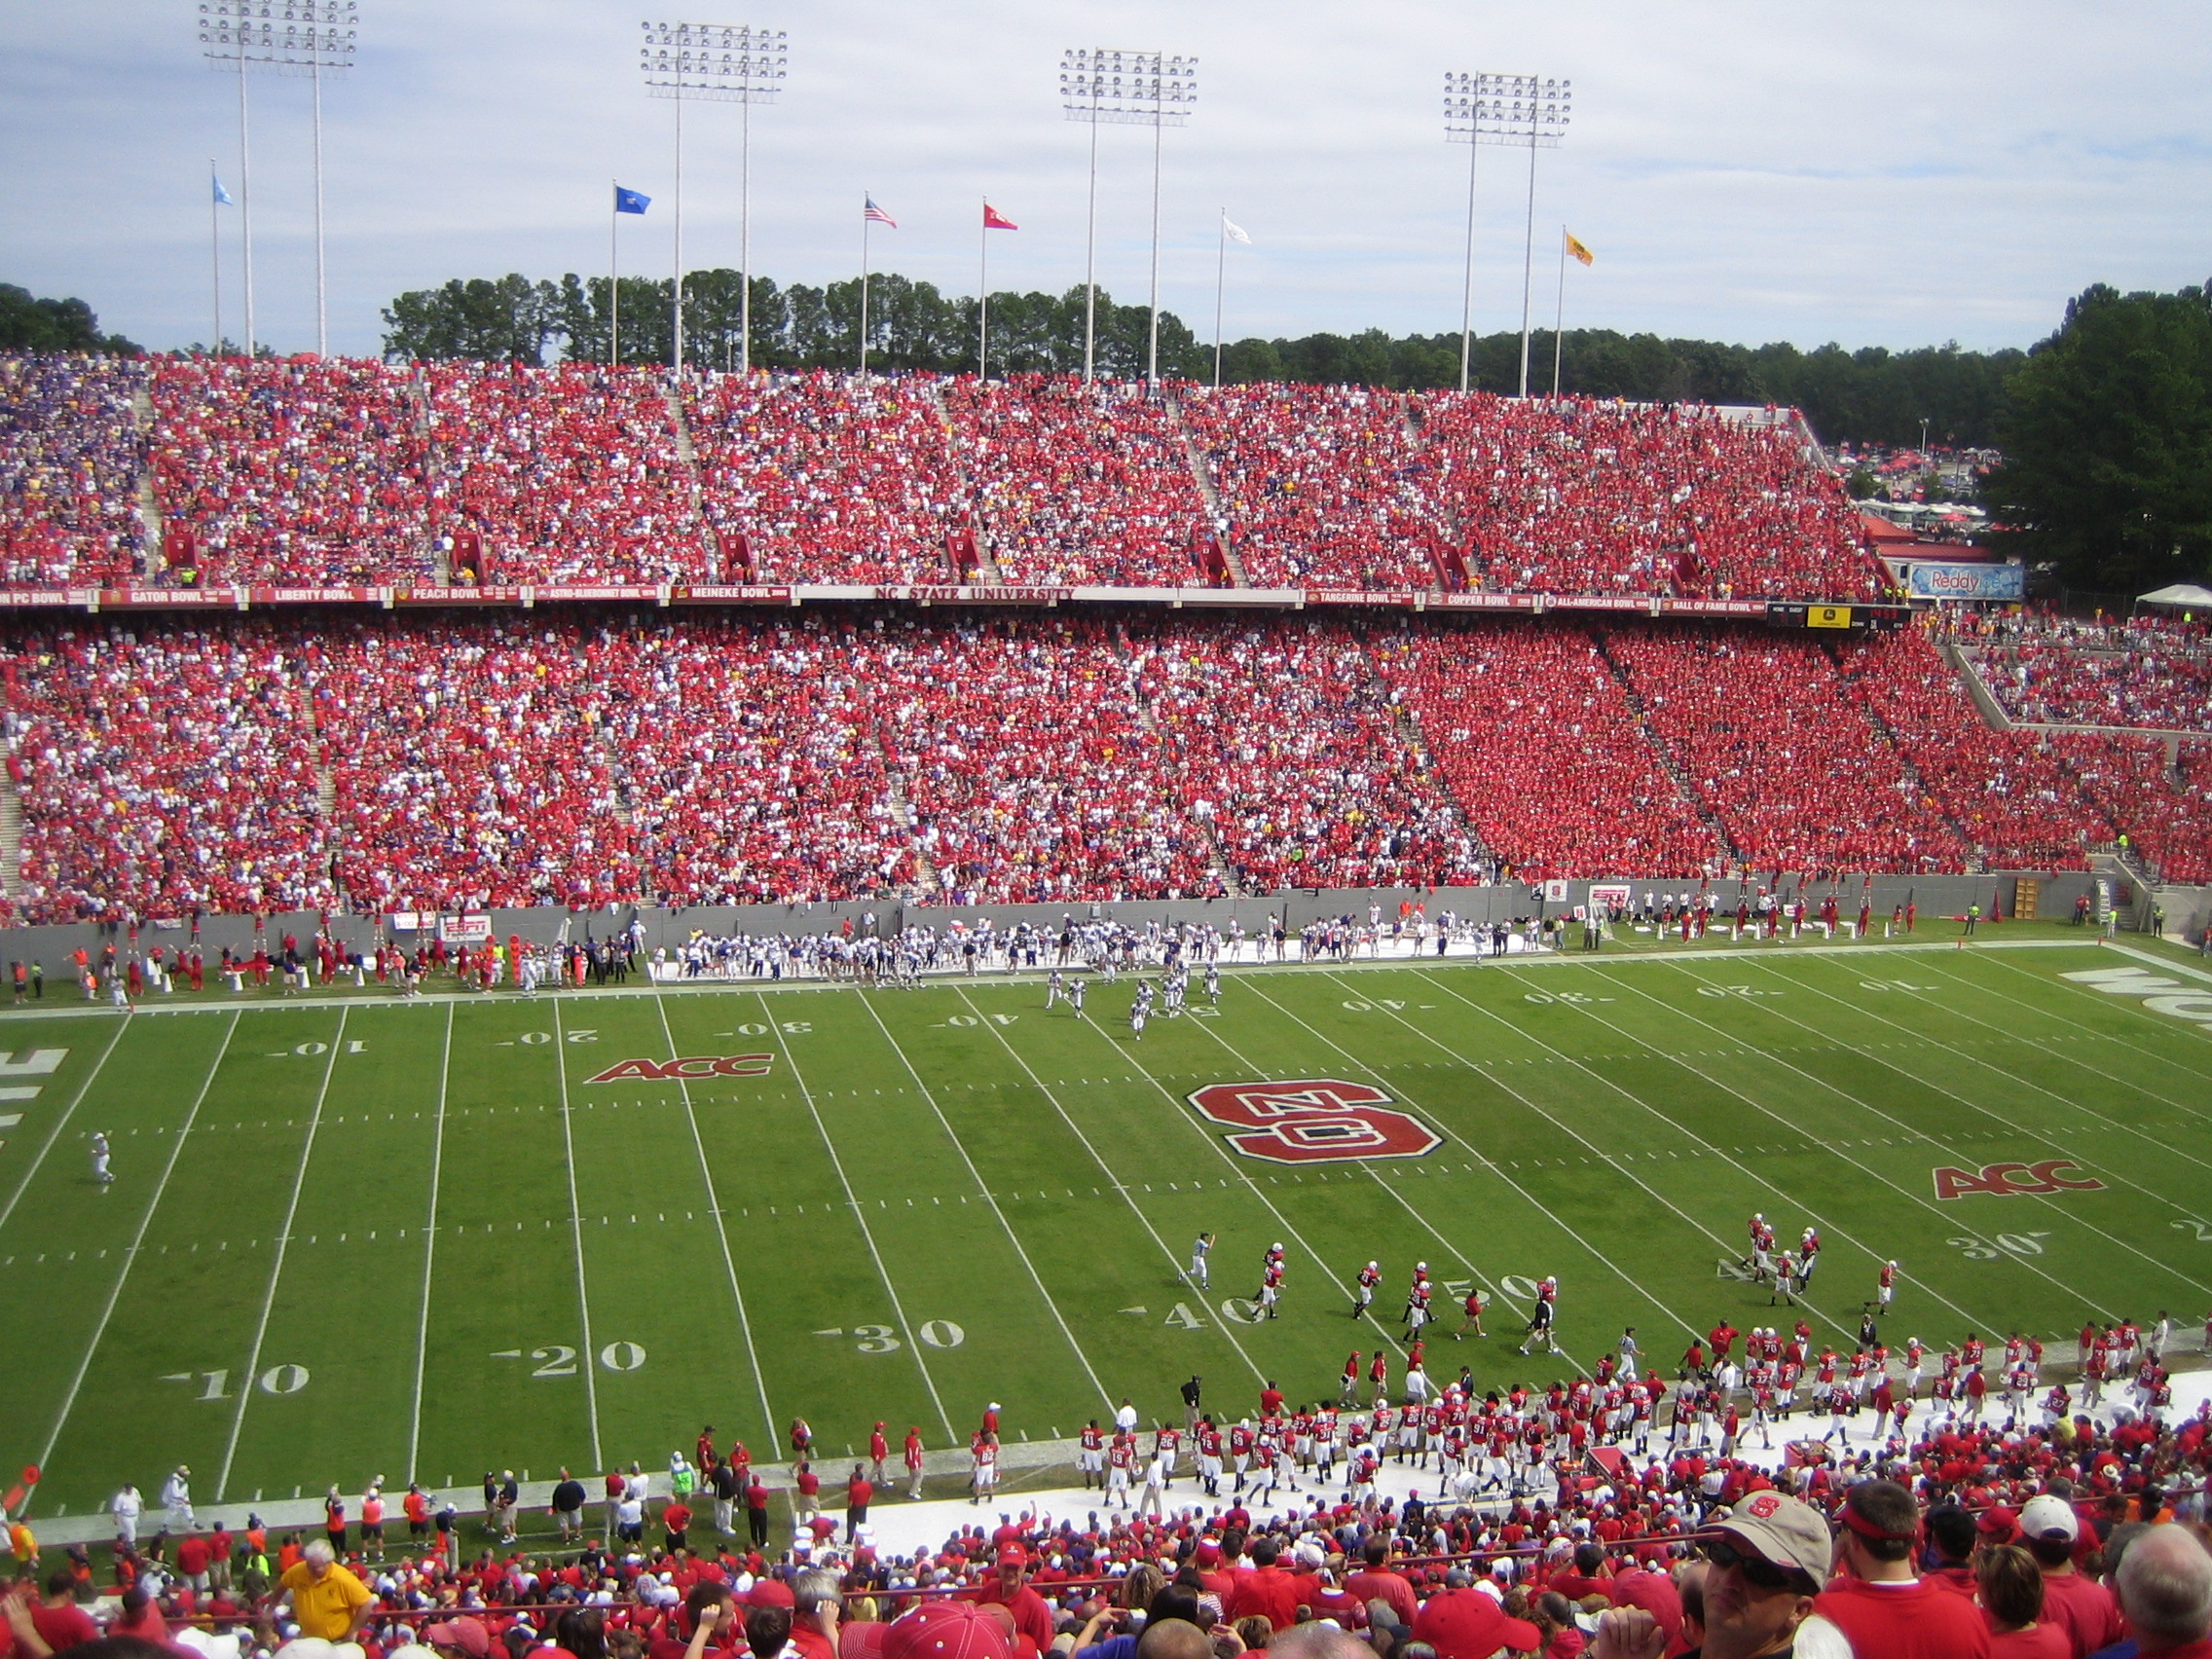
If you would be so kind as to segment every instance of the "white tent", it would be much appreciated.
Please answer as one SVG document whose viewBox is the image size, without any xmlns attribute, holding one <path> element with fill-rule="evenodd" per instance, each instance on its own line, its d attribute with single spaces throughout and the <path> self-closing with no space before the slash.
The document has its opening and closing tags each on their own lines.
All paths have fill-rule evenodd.
<svg viewBox="0 0 2212 1659">
<path fill-rule="evenodd" d="M 2173 584 L 2137 597 L 2139 604 L 2157 606 L 2185 607 L 2198 608 L 2212 608 L 2212 590 L 2200 585 L 2189 584 Z"/>
</svg>

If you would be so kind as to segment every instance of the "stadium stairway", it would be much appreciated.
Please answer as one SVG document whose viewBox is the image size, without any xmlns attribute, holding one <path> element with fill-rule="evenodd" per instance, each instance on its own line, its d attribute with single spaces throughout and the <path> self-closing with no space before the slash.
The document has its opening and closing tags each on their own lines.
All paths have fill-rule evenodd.
<svg viewBox="0 0 2212 1659">
<path fill-rule="evenodd" d="M 164 523 L 154 483 L 152 465 L 141 463 L 137 493 L 139 511 L 144 536 L 142 567 L 145 575 L 150 578 L 166 569 L 164 548 Z M 155 428 L 156 415 L 149 388 L 141 385 L 132 394 L 131 405 L 137 428 L 150 450 Z M 12 861 L 8 868 L 13 872 L 16 866 Z"/>
<path fill-rule="evenodd" d="M 1946 640 L 1939 643 L 1938 650 L 1944 661 L 1952 668 L 1986 721 L 1995 729 L 2002 732 L 2013 730 L 2014 722 L 2006 713 L 1980 674 L 1978 663 L 1972 655 L 1961 649 L 1955 642 Z"/>
<path fill-rule="evenodd" d="M 1638 729 L 1649 744 L 1683 800 L 1712 831 L 1725 859 L 1724 868 L 1743 868 L 1744 862 L 1740 851 L 1729 836 L 1724 823 L 1695 788 L 1676 756 L 1649 720 L 1643 699 L 1624 666 L 1613 655 L 1608 638 L 1601 631 L 1592 630 L 1592 638 L 1602 658 L 1623 692 L 1624 700 L 1634 715 Z"/>
<path fill-rule="evenodd" d="M 1179 403 L 1172 407 L 1174 423 L 1189 468 L 1205 502 L 1213 525 L 1222 526 L 1229 520 L 1209 470 L 1193 437 L 1183 423 Z M 1243 588 L 1251 586 L 1233 537 L 1216 529 L 1214 537 L 1223 554 L 1235 587 Z"/>
<path fill-rule="evenodd" d="M 23 816 L 18 786 L 12 777 L 0 777 L 0 889 L 11 902 L 19 902 L 21 895 L 20 869 Z"/>
<path fill-rule="evenodd" d="M 691 515 L 700 528 L 713 555 L 717 579 L 721 579 L 721 573 L 725 569 L 719 534 L 704 512 L 703 482 L 695 449 L 678 393 L 673 385 L 664 385 L 663 396 L 676 437 L 678 455 L 684 468 L 688 486 L 688 502 Z"/>
</svg>

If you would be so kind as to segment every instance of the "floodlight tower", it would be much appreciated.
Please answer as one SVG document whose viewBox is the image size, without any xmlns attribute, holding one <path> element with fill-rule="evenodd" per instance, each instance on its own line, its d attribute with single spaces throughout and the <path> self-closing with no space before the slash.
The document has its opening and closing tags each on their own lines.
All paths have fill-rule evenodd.
<svg viewBox="0 0 2212 1659">
<path fill-rule="evenodd" d="M 1088 48 L 1064 51 L 1060 70 L 1061 92 L 1067 120 L 1088 123 L 1091 127 L 1087 243 L 1085 379 L 1088 384 L 1094 375 L 1095 299 L 1095 221 L 1097 129 L 1099 124 L 1150 126 L 1155 131 L 1149 330 L 1147 386 L 1158 385 L 1159 283 L 1162 131 L 1167 126 L 1183 127 L 1198 98 L 1198 57 L 1148 52 Z"/>
<path fill-rule="evenodd" d="M 240 78 L 240 203 L 244 250 L 245 351 L 251 357 L 254 342 L 248 125 L 246 71 L 250 66 L 312 79 L 313 87 L 313 159 L 317 340 L 317 355 L 327 355 L 327 321 L 321 90 L 323 75 L 352 67 L 356 47 L 357 5 L 354 0 L 209 0 L 200 6 L 200 39 L 211 67 L 234 67 Z"/>
<path fill-rule="evenodd" d="M 683 359 L 682 177 L 682 104 L 687 99 L 738 103 L 741 107 L 741 370 L 750 369 L 750 107 L 774 100 L 786 76 L 788 56 L 786 31 L 719 24 L 645 22 L 640 59 L 649 95 L 675 100 L 675 256 L 672 368 L 680 373 Z"/>
<path fill-rule="evenodd" d="M 1525 267 L 1520 395 L 1527 396 L 1532 267 L 1533 192 L 1536 149 L 1558 147 L 1570 119 L 1571 82 L 1526 75 L 1446 72 L 1444 109 L 1447 140 L 1470 145 L 1462 327 L 1460 391 L 1468 390 L 1470 370 L 1472 264 L 1474 241 L 1475 150 L 1483 145 L 1526 146 L 1530 152 L 1528 221 Z"/>
</svg>

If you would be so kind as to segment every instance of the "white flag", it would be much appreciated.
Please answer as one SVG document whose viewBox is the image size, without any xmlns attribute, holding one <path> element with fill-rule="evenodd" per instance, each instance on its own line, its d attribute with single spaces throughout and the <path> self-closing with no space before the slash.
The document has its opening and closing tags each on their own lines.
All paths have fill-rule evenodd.
<svg viewBox="0 0 2212 1659">
<path fill-rule="evenodd" d="M 1251 238 L 1247 233 L 1228 218 L 1225 211 L 1222 216 L 1223 229 L 1229 239 L 1244 244 L 1251 244 Z"/>
</svg>

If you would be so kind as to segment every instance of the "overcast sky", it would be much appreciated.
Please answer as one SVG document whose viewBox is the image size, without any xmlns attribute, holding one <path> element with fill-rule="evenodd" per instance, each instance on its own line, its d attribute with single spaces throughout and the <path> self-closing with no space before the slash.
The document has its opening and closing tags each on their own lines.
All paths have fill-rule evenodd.
<svg viewBox="0 0 2212 1659">
<path fill-rule="evenodd" d="M 1598 253 L 1595 268 L 1569 272 L 1567 322 L 1752 343 L 2026 346 L 2054 327 L 2066 299 L 2092 281 L 2169 290 L 2212 276 L 2212 25 L 2203 0 L 1459 0 L 1055 3 L 1051 0 L 748 0 L 648 15 L 632 0 L 361 0 L 358 65 L 324 91 L 330 328 L 334 350 L 375 351 L 390 296 L 459 276 L 606 271 L 610 177 L 655 198 L 647 217 L 622 220 L 625 273 L 667 274 L 674 180 L 671 105 L 647 97 L 637 65 L 641 18 L 749 23 L 790 31 L 789 90 L 754 117 L 753 263 L 763 276 L 817 283 L 856 274 L 864 189 L 900 222 L 874 234 L 874 265 L 973 293 L 982 196 L 1021 227 L 991 239 L 991 286 L 1060 290 L 1083 279 L 1087 128 L 1062 117 L 1056 65 L 1070 45 L 1157 49 L 1198 56 L 1201 98 L 1187 128 L 1165 133 L 1161 298 L 1205 337 L 1212 331 L 1218 208 L 1254 239 L 1229 251 L 1229 335 L 1458 327 L 1466 150 L 1444 143 L 1439 104 L 1446 69 L 1570 77 L 1574 121 L 1563 146 L 1537 162 L 1535 311 L 1550 315 L 1562 221 Z M 211 324 L 207 161 L 240 195 L 237 75 L 203 65 L 195 0 L 0 0 L 0 280 L 90 300 L 106 325 L 158 349 L 206 338 Z M 309 84 L 257 74 L 250 82 L 257 332 L 284 350 L 313 347 Z M 738 263 L 738 109 L 686 106 L 684 247 L 690 268 Z M 1099 279 L 1118 299 L 1142 301 L 1147 285 L 1151 133 L 1100 130 Z M 1478 173 L 1476 327 L 1519 326 L 1527 154 L 1485 149 Z M 227 332 L 240 333 L 240 214 L 221 210 Z"/>
</svg>

